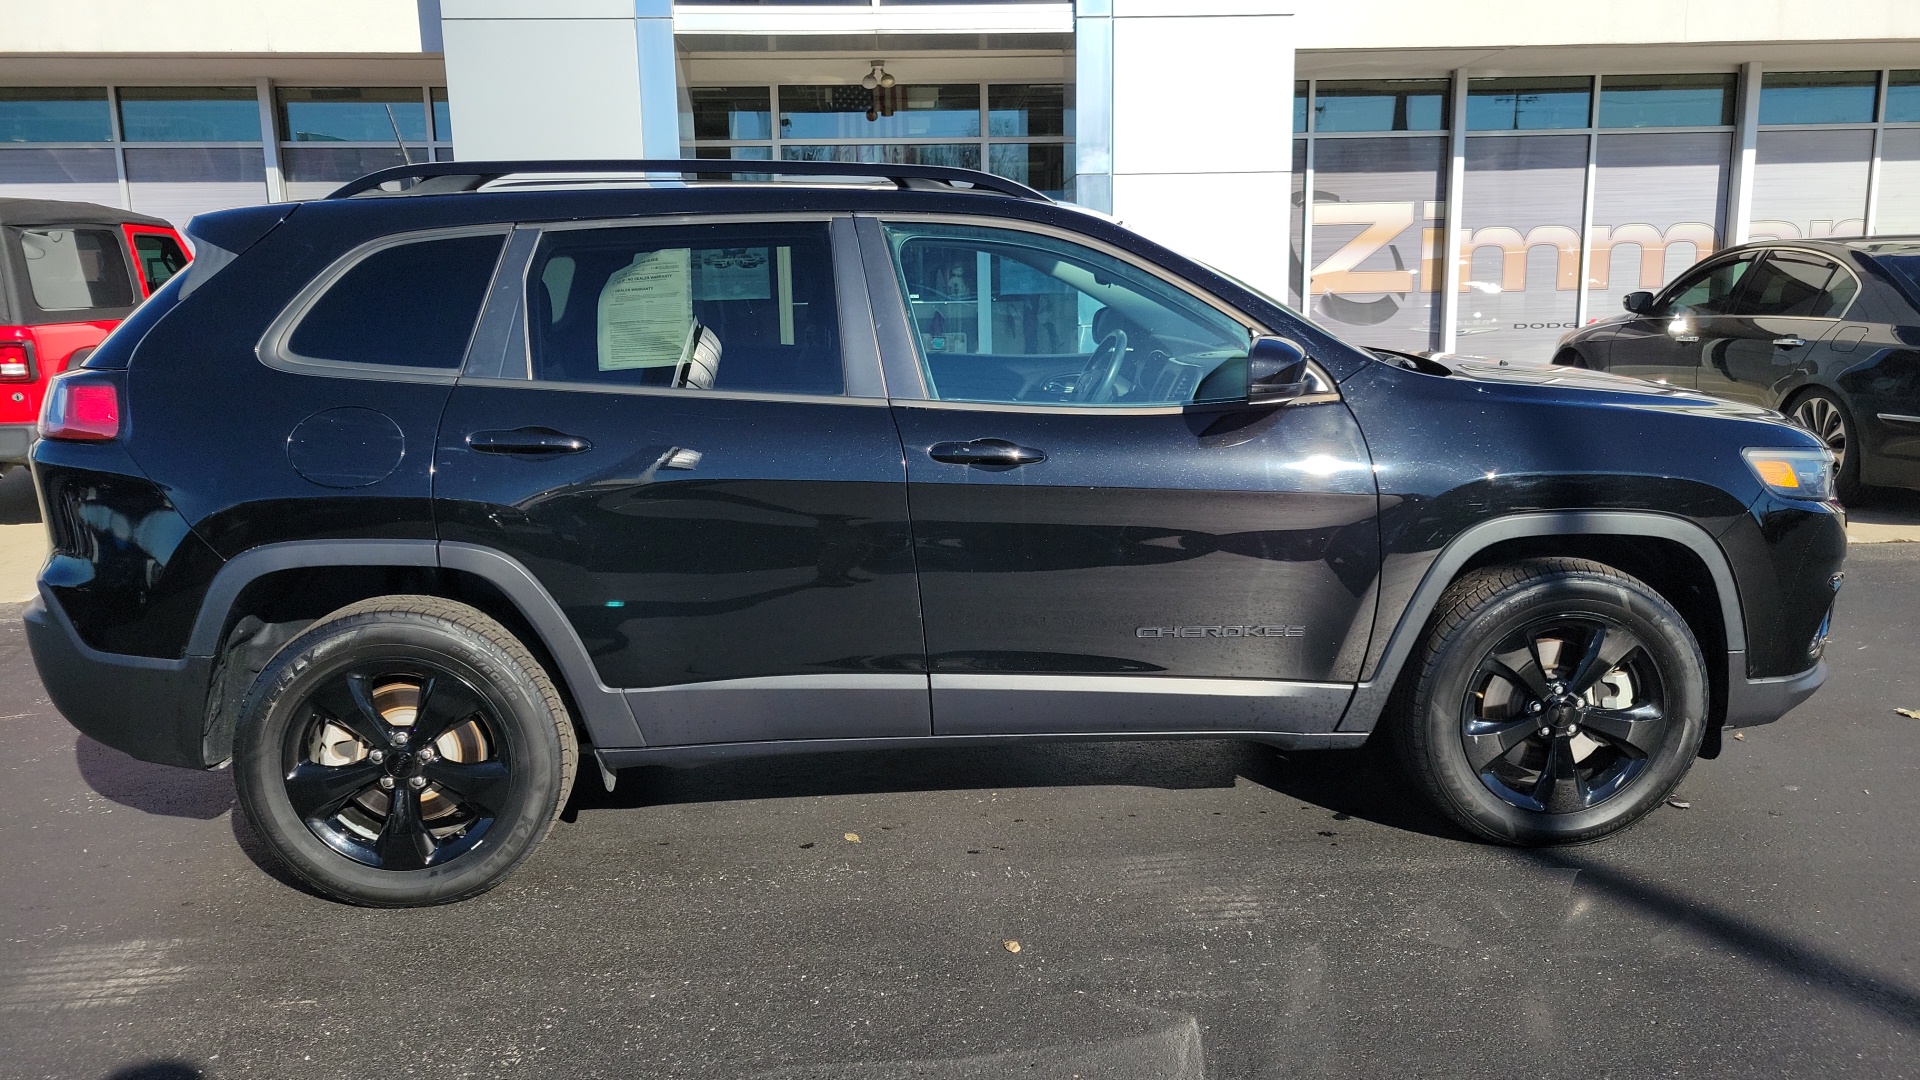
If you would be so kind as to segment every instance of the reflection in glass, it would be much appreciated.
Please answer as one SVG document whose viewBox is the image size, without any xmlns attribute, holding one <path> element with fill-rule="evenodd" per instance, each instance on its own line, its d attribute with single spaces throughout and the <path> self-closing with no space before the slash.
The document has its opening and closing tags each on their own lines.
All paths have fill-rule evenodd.
<svg viewBox="0 0 1920 1080">
<path fill-rule="evenodd" d="M 1759 121 L 1763 125 L 1793 125 L 1867 123 L 1874 121 L 1878 82 L 1878 72 L 1763 72 Z"/>
<path fill-rule="evenodd" d="M 1885 117 L 1888 122 L 1920 122 L 1920 70 L 1896 70 L 1889 73 Z"/>
<path fill-rule="evenodd" d="M 1514 360 L 1548 362 L 1559 337 L 1574 327 L 1587 145 L 1584 135 L 1540 135 L 1515 137 L 1480 137 L 1467 140 L 1465 195 L 1462 208 L 1462 290 L 1457 331 L 1460 351 Z"/>
<path fill-rule="evenodd" d="M 990 144 L 988 171 L 1025 184 L 1055 199 L 1071 200 L 1073 195 L 1074 144 Z"/>
<path fill-rule="evenodd" d="M 683 147 L 683 157 L 716 160 L 771 160 L 771 146 L 744 146 L 722 147 L 704 146 L 700 147 Z M 774 178 L 769 173 L 703 173 L 697 175 L 700 180 L 709 180 L 751 182 L 765 182 Z"/>
<path fill-rule="evenodd" d="M 993 85 L 988 89 L 988 132 L 991 137 L 1056 136 L 1073 134 L 1074 119 L 1071 87 L 1063 84 L 1034 84 L 1030 85 Z"/>
<path fill-rule="evenodd" d="M 782 145 L 782 160 L 855 162 L 873 164 L 908 164 L 944 166 L 972 169 L 980 169 L 980 146 L 976 143 L 958 144 L 888 144 Z"/>
<path fill-rule="evenodd" d="M 452 141 L 452 130 L 448 100 L 448 91 L 441 86 L 430 89 L 434 138 L 439 141 Z"/>
<path fill-rule="evenodd" d="M 257 92 L 253 87 L 122 87 L 118 92 L 123 133 L 127 141 L 236 142 L 258 142 L 262 139 Z"/>
<path fill-rule="evenodd" d="M 1444 192 L 1447 146 L 1444 137 L 1323 140 L 1316 146 L 1312 246 L 1311 317 L 1351 340 L 1365 344 L 1417 351 L 1437 347 L 1443 268 L 1436 255 L 1444 248 Z"/>
<path fill-rule="evenodd" d="M 1750 238 L 1791 239 L 1862 235 L 1873 131 L 1865 128 L 1803 131 L 1763 131 L 1758 134 Z"/>
<path fill-rule="evenodd" d="M 106 90 L 101 87 L 0 87 L 0 142 L 103 142 L 111 139 L 111 121 Z"/>
<path fill-rule="evenodd" d="M 1592 78 L 1585 76 L 1552 78 L 1495 78 L 1470 80 L 1467 108 L 1467 126 L 1469 130 L 1520 130 L 1588 127 L 1590 120 Z"/>
<path fill-rule="evenodd" d="M 689 137 L 699 139 L 743 140 L 772 138 L 770 93 L 766 86 L 754 87 L 698 87 L 687 90 L 690 102 L 692 129 Z"/>
<path fill-rule="evenodd" d="M 1315 131 L 1322 132 L 1401 131 L 1445 130 L 1445 105 L 1448 83 L 1445 79 L 1415 80 L 1322 81 L 1317 84 L 1313 106 Z"/>
<path fill-rule="evenodd" d="M 1709 126 L 1730 126 L 1734 124 L 1735 76 L 1731 74 L 1699 74 L 1695 75 L 1655 75 L 1603 76 L 1601 83 L 1600 126 L 1610 128 Z"/>
<path fill-rule="evenodd" d="M 1309 84 L 1306 80 L 1295 81 L 1293 95 L 1293 132 L 1302 133 L 1306 131 L 1309 105 Z"/>
<path fill-rule="evenodd" d="M 419 87 L 379 88 L 354 87 L 348 88 L 276 88 L 282 139 L 297 142 L 420 142 L 428 140 L 427 116 Z"/>
<path fill-rule="evenodd" d="M 901 85 L 883 90 L 869 90 L 861 86 L 782 86 L 780 90 L 780 138 L 797 140 L 856 138 L 963 138 L 980 136 L 980 93 L 977 84 L 929 85 Z"/>
</svg>

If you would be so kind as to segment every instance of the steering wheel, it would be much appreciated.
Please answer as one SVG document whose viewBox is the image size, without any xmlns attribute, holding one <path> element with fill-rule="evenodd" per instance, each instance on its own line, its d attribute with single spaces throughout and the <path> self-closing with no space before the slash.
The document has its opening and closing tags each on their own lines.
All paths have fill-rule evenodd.
<svg viewBox="0 0 1920 1080">
<path fill-rule="evenodd" d="M 1115 329 L 1099 342 L 1075 384 L 1072 400 L 1082 403 L 1100 403 L 1112 400 L 1114 385 L 1128 349 L 1128 336 L 1124 330 Z"/>
</svg>

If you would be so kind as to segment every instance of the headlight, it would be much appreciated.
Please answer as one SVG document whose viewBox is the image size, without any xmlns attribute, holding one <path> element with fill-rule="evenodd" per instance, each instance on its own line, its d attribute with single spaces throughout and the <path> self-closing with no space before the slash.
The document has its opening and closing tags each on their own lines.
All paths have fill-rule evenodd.
<svg viewBox="0 0 1920 1080">
<path fill-rule="evenodd" d="M 1794 498 L 1823 501 L 1834 498 L 1834 455 L 1825 448 L 1804 448 L 1784 449 L 1748 448 L 1743 451 L 1744 458 L 1756 477 L 1774 493 Z"/>
</svg>

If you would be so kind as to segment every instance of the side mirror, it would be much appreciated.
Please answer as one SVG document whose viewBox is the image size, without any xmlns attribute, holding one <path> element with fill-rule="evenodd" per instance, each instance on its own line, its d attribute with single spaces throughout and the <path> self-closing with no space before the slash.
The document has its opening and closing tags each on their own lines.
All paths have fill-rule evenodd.
<svg viewBox="0 0 1920 1080">
<path fill-rule="evenodd" d="M 1654 293 L 1647 291 L 1636 291 L 1627 294 L 1623 297 L 1622 304 L 1625 310 L 1636 315 L 1651 315 L 1654 308 Z"/>
<path fill-rule="evenodd" d="M 1295 399 L 1311 391 L 1314 382 L 1309 369 L 1307 355 L 1301 346 L 1290 339 L 1262 335 L 1252 342 L 1248 356 L 1248 400 L 1252 403 L 1273 403 Z"/>
</svg>

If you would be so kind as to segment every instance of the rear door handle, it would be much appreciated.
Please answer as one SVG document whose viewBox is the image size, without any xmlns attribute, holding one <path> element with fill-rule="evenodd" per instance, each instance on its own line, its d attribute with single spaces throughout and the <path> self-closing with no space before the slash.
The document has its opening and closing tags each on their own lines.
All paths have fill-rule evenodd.
<svg viewBox="0 0 1920 1080">
<path fill-rule="evenodd" d="M 471 433 L 465 441 L 471 450 L 482 453 L 530 456 L 548 456 L 577 453 L 589 450 L 593 447 L 587 439 L 543 427 L 526 427 L 517 429 L 480 431 Z"/>
<path fill-rule="evenodd" d="M 1046 454 L 1040 450 L 1024 447 L 1001 439 L 979 439 L 965 442 L 945 442 L 934 444 L 928 451 L 929 458 L 946 463 L 995 467 L 1010 467 L 1046 461 Z"/>
<path fill-rule="evenodd" d="M 1808 343 L 1803 337 L 1797 336 L 1783 336 L 1773 340 L 1773 345 L 1786 348 L 1796 348 L 1804 346 Z"/>
</svg>

